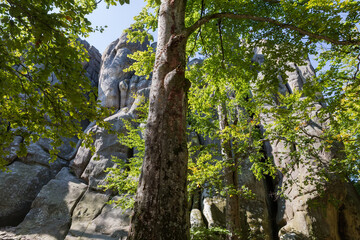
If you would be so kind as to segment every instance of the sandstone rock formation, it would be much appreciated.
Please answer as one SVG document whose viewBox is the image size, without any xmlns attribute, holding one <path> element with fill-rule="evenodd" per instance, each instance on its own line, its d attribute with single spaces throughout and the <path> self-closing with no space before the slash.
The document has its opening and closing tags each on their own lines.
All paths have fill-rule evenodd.
<svg viewBox="0 0 360 240">
<path fill-rule="evenodd" d="M 85 131 L 94 133 L 94 139 L 95 153 L 77 143 L 78 148 L 74 149 L 68 144 L 61 146 L 58 160 L 49 164 L 50 156 L 48 152 L 51 146 L 47 139 L 43 139 L 29 146 L 27 156 L 19 158 L 15 155 L 22 137 L 16 138 L 10 148 L 10 153 L 8 158 L 10 173 L 0 173 L 0 227 L 7 226 L 17 226 L 14 228 L 6 228 L 0 232 L 1 239 L 79 239 L 107 239 L 112 240 L 126 238 L 129 224 L 131 210 L 125 211 L 112 205 L 107 204 L 108 200 L 118 198 L 108 193 L 104 193 L 100 186 L 104 184 L 105 174 L 104 169 L 113 166 L 112 157 L 127 159 L 130 149 L 121 145 L 116 134 L 110 134 L 105 130 L 90 122 Z M 136 114 L 136 108 L 140 100 L 135 100 L 135 95 L 148 96 L 151 81 L 143 77 L 135 75 L 131 72 L 122 72 L 132 61 L 126 56 L 136 51 L 145 49 L 147 42 L 141 45 L 136 43 L 126 43 L 127 34 L 123 34 L 120 38 L 113 42 L 105 52 L 100 67 L 100 55 L 96 49 L 85 41 L 80 41 L 88 49 L 91 60 L 83 65 L 94 88 L 99 85 L 99 99 L 109 108 L 115 107 L 118 111 L 104 120 L 111 124 L 112 130 L 119 133 L 124 131 L 123 120 L 135 118 Z M 76 141 L 76 139 L 65 139 L 65 142 Z M 56 76 L 51 79 L 56 82 Z M 98 77 L 100 71 L 100 82 Z"/>
<path fill-rule="evenodd" d="M 45 139 L 30 145 L 26 157 L 19 157 L 15 154 L 22 137 L 15 138 L 8 158 L 10 173 L 0 172 L 0 227 L 8 226 L 0 230 L 0 239 L 15 239 L 20 240 L 37 239 L 41 240 L 60 239 L 72 240 L 79 239 L 87 240 L 94 239 L 105 240 L 126 239 L 130 220 L 131 210 L 123 210 L 107 204 L 108 200 L 119 198 L 112 193 L 103 191 L 101 187 L 105 182 L 105 169 L 114 165 L 112 156 L 125 160 L 133 153 L 119 142 L 116 134 L 112 134 L 91 122 L 84 131 L 93 133 L 95 153 L 77 143 L 78 148 L 74 149 L 66 145 L 62 146 L 57 162 L 49 163 L 49 142 Z M 278 180 L 266 179 L 257 181 L 250 169 L 252 164 L 246 160 L 242 163 L 242 172 L 239 178 L 239 186 L 243 185 L 256 194 L 254 199 L 241 199 L 241 221 L 250 239 L 286 240 L 295 239 L 360 239 L 360 203 L 359 196 L 350 185 L 336 180 L 324 185 L 326 195 L 320 196 L 314 191 L 315 185 L 301 185 L 303 180 L 310 174 L 306 166 L 301 164 L 288 175 L 279 175 Z M 138 50 L 145 50 L 148 43 L 141 44 L 125 42 L 127 34 L 123 34 L 120 38 L 110 44 L 102 57 L 100 67 L 100 55 L 95 48 L 84 42 L 83 43 L 90 53 L 90 62 L 83 64 L 93 85 L 98 86 L 99 96 L 102 105 L 114 109 L 114 113 L 105 120 L 111 124 L 113 131 L 120 133 L 125 131 L 123 120 L 136 118 L 137 99 L 133 96 L 138 95 L 148 97 L 151 80 L 133 73 L 122 71 L 133 62 L 126 56 Z M 189 209 L 191 227 L 226 227 L 226 202 L 223 198 L 209 195 L 206 190 L 194 196 Z M 297 89 L 301 89 L 306 79 L 314 73 L 310 63 L 304 66 L 294 66 L 296 71 L 287 73 L 289 82 L 279 85 L 280 93 L 291 93 Z M 291 162 L 286 153 L 292 151 L 282 141 L 266 142 L 263 154 L 272 158 L 279 169 L 283 168 Z M 274 198 L 275 189 L 287 182 L 289 177 L 297 179 L 299 183 L 286 190 L 287 198 Z M 320 134 L 321 125 L 314 115 L 313 122 L 306 128 L 314 134 Z M 204 145 L 212 143 L 209 139 L 200 138 L 195 141 Z M 339 204 L 335 206 L 328 201 L 331 197 L 336 198 Z M 256 61 L 262 61 L 263 57 L 259 51 L 255 56 Z M 325 160 L 333 157 L 333 153 L 321 155 Z M 271 116 L 264 116 L 264 124 L 272 121 Z M 319 201 L 323 208 L 314 208 L 312 204 Z M 76 139 L 67 139 L 66 141 L 76 141 Z M 305 161 L 314 161 L 309 158 Z"/>
<path fill-rule="evenodd" d="M 110 108 L 115 108 L 116 110 L 128 104 L 124 101 L 126 100 L 126 93 L 129 88 L 136 85 L 139 80 L 136 76 L 132 81 L 132 85 L 128 82 L 134 74 L 131 72 L 122 71 L 131 65 L 133 61 L 126 56 L 131 54 L 138 50 L 142 51 L 146 49 L 149 42 L 145 41 L 141 44 L 137 43 L 127 43 L 127 33 L 123 33 L 120 38 L 111 43 L 105 51 L 102 57 L 102 62 L 101 66 L 99 79 L 98 98 L 103 106 Z M 120 86 L 118 85 L 125 80 Z M 119 102 L 121 98 L 122 102 Z"/>
<path fill-rule="evenodd" d="M 322 148 L 319 140 L 307 146 L 300 142 L 290 143 L 283 140 L 270 141 L 265 143 L 265 156 L 272 158 L 277 168 L 286 174 L 278 172 L 279 178 L 275 184 L 278 189 L 286 185 L 284 194 L 287 198 L 279 198 L 277 201 L 276 214 L 276 225 L 279 239 L 332 239 L 336 240 L 345 239 L 360 239 L 360 202 L 359 195 L 352 186 L 348 183 L 341 181 L 333 174 L 328 175 L 330 181 L 326 181 L 320 177 L 322 172 L 329 168 L 330 161 L 339 154 L 339 147 L 335 145 L 329 153 Z M 301 90 L 307 79 L 315 74 L 309 60 L 307 60 L 305 65 L 301 66 L 290 64 L 294 71 L 285 73 L 288 77 L 286 85 L 281 80 L 279 88 L 282 94 L 291 94 L 297 90 Z M 304 134 L 320 139 L 324 129 L 327 127 L 325 122 L 317 117 L 317 111 L 323 107 L 321 103 L 313 103 L 314 108 L 311 113 L 311 120 L 306 123 L 303 127 Z M 296 148 L 309 148 L 309 152 L 302 155 L 300 160 L 295 165 L 290 153 L 296 151 Z M 262 119 L 265 125 L 273 121 L 272 116 L 267 115 Z M 256 59 L 264 59 L 258 51 Z M 319 152 L 316 156 L 311 154 L 310 151 Z M 351 210 L 344 213 L 345 206 Z"/>
<path fill-rule="evenodd" d="M 77 151 L 69 145 L 71 141 L 76 143 L 78 139 L 64 139 L 64 143 L 59 149 L 58 159 L 54 162 L 48 162 L 51 158 L 49 152 L 51 148 L 49 140 L 45 139 L 40 139 L 37 143 L 33 143 L 28 146 L 28 152 L 26 156 L 22 157 L 17 157 L 16 152 L 19 148 L 19 144 L 23 139 L 19 135 L 10 146 L 10 153 L 7 157 L 9 172 L 0 172 L 0 227 L 5 226 L 13 226 L 18 225 L 29 211 L 31 205 L 35 198 L 45 184 L 46 185 L 65 165 L 66 167 Z M 90 80 L 93 86 L 97 86 L 98 78 L 98 74 L 100 66 L 100 54 L 97 49 L 91 46 L 87 42 L 83 41 L 82 42 L 89 52 L 90 62 L 84 65 Z M 50 80 L 56 81 L 55 77 Z"/>
</svg>

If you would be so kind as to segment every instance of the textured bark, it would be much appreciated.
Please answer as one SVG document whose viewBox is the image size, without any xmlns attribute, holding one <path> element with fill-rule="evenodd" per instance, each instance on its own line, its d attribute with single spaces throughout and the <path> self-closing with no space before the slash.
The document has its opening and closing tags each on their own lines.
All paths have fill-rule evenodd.
<svg viewBox="0 0 360 240">
<path fill-rule="evenodd" d="M 241 229 L 240 203 L 240 197 L 237 193 L 233 195 L 228 193 L 226 199 L 226 227 L 231 233 L 228 238 L 230 240 L 236 240 L 240 239 Z M 238 176 L 237 167 L 238 163 L 236 158 L 233 156 L 231 142 L 229 139 L 222 139 L 221 142 L 223 160 L 230 165 L 225 167 L 224 171 L 224 175 L 225 185 L 231 187 L 238 191 Z M 224 131 L 229 125 L 227 117 L 227 113 L 225 104 L 221 103 L 218 107 L 219 120 L 220 130 Z"/>
<path fill-rule="evenodd" d="M 131 224 L 130 239 L 136 240 L 171 239 L 188 239 L 189 235 L 186 184 L 187 173 L 187 162 L 188 158 L 186 132 L 186 112 L 187 104 L 186 93 L 189 87 L 189 82 L 185 77 L 186 54 L 185 56 L 186 38 L 183 34 L 185 28 L 184 23 L 186 0 L 163 0 L 160 8 L 159 19 L 158 45 L 157 50 L 150 96 L 150 107 L 145 140 L 145 156 Z"/>
</svg>

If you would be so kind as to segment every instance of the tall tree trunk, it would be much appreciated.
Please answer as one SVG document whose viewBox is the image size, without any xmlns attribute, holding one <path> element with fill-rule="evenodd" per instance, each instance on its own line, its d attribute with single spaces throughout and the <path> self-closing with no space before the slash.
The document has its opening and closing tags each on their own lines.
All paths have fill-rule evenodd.
<svg viewBox="0 0 360 240">
<path fill-rule="evenodd" d="M 231 142 L 231 138 L 227 139 L 221 138 L 222 155 L 224 160 L 226 164 L 224 171 L 224 178 L 226 187 L 228 187 L 233 190 L 239 190 L 238 181 L 238 170 L 237 172 L 238 159 L 234 155 L 232 149 Z M 229 230 L 231 234 L 228 239 L 231 240 L 236 240 L 240 239 L 241 231 L 240 201 L 240 198 L 238 194 L 232 194 L 228 192 L 226 202 L 226 226 L 227 230 Z M 229 125 L 225 103 L 221 103 L 218 107 L 219 123 L 220 131 L 224 131 Z"/>
<path fill-rule="evenodd" d="M 185 52 L 187 38 L 182 34 L 185 28 L 184 23 L 186 0 L 162 0 L 159 16 L 158 30 L 158 43 L 150 96 L 150 106 L 145 139 L 145 156 L 131 224 L 129 239 L 136 240 L 143 240 L 168 239 L 179 240 L 189 239 L 189 224 L 187 208 L 187 163 L 188 159 L 186 129 L 186 119 L 187 101 L 186 94 L 190 84 L 185 77 L 186 56 Z"/>
</svg>

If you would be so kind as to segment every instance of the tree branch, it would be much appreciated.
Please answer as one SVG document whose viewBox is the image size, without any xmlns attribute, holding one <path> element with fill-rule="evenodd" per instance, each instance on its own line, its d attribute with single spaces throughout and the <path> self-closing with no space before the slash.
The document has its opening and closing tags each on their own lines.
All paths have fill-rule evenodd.
<svg viewBox="0 0 360 240">
<path fill-rule="evenodd" d="M 215 13 L 201 18 L 191 26 L 186 29 L 184 34 L 186 38 L 191 34 L 198 28 L 205 24 L 214 19 L 225 18 L 231 19 L 246 20 L 251 20 L 261 22 L 266 22 L 280 27 L 285 29 L 289 29 L 297 32 L 301 34 L 306 35 L 314 39 L 323 40 L 336 45 L 360 45 L 360 40 L 337 40 L 330 37 L 308 31 L 293 25 L 285 23 L 280 22 L 274 19 L 265 17 L 260 17 L 252 15 L 245 14 L 223 13 Z"/>
<path fill-rule="evenodd" d="M 223 43 L 222 35 L 221 26 L 221 19 L 222 18 L 218 19 L 218 27 L 220 42 L 221 46 L 222 58 L 223 64 L 225 61 L 225 57 Z"/>
</svg>

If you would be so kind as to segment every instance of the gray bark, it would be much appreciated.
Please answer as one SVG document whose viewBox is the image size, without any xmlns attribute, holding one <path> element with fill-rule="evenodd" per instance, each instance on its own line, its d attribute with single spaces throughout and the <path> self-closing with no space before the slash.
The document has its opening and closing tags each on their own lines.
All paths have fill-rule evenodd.
<svg viewBox="0 0 360 240">
<path fill-rule="evenodd" d="M 145 138 L 145 154 L 139 186 L 137 193 L 129 238 L 134 240 L 171 239 L 189 239 L 189 224 L 187 206 L 187 163 L 188 157 L 186 131 L 186 114 L 187 102 L 186 93 L 189 87 L 189 82 L 185 77 L 186 54 L 185 56 L 186 38 L 183 34 L 185 28 L 184 23 L 186 0 L 163 0 L 160 8 L 159 19 L 158 45 L 157 50 L 150 96 L 150 107 Z"/>
</svg>

